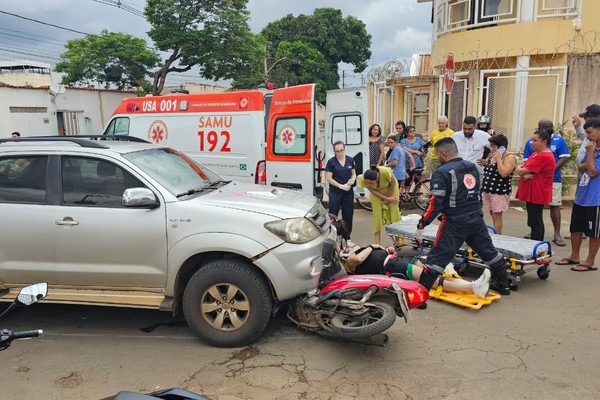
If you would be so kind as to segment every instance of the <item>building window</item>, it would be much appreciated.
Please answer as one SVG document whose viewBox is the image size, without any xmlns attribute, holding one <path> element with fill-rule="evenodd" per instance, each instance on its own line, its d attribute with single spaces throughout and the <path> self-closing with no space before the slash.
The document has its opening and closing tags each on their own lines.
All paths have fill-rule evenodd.
<svg viewBox="0 0 600 400">
<path fill-rule="evenodd" d="M 27 107 L 11 106 L 9 107 L 10 113 L 47 113 L 47 107 Z"/>
<path fill-rule="evenodd" d="M 437 20 L 437 27 L 436 31 L 439 33 L 444 31 L 445 27 L 445 13 L 446 5 L 447 4 L 443 3 L 438 6 L 436 18 Z"/>
<path fill-rule="evenodd" d="M 542 0 L 542 11 L 552 11 L 561 10 L 570 11 L 574 10 L 575 6 L 575 0 Z"/>
<path fill-rule="evenodd" d="M 501 0 L 481 0 L 480 5 L 480 15 L 481 17 L 479 22 L 484 22 L 494 18 L 498 18 L 502 16 L 509 15 L 513 15 L 513 1 L 506 1 L 502 2 Z"/>
<path fill-rule="evenodd" d="M 574 0 L 541 0 L 538 2 L 537 15 L 539 18 L 558 17 L 573 17 L 577 16 L 577 2 Z"/>
<path fill-rule="evenodd" d="M 471 0 L 459 0 L 449 4 L 449 8 L 448 27 L 451 28 L 459 27 L 465 25 L 469 23 L 471 19 L 471 6 L 470 8 Z"/>
</svg>

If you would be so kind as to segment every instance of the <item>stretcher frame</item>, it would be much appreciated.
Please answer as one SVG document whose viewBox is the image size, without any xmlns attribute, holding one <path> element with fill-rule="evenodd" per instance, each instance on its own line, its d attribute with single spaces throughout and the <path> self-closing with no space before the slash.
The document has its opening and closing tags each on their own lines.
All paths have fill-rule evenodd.
<svg viewBox="0 0 600 400">
<path fill-rule="evenodd" d="M 551 244 L 547 241 L 538 241 L 496 234 L 493 228 L 488 227 L 492 232 L 490 236 L 495 247 L 503 256 L 505 260 L 509 277 L 509 285 L 511 290 L 517 290 L 521 281 L 521 276 L 535 270 L 539 279 L 545 280 L 549 277 L 552 252 Z M 421 246 L 416 239 L 417 220 L 408 219 L 385 226 L 386 232 L 392 239 L 398 249 L 403 246 L 411 246 L 419 249 L 423 256 L 426 249 L 432 248 L 438 229 L 438 225 L 432 224 L 427 226 L 423 232 Z M 453 263 L 457 271 L 460 275 L 467 267 L 472 266 L 483 268 L 487 267 L 472 249 L 464 243 L 459 250 Z"/>
</svg>

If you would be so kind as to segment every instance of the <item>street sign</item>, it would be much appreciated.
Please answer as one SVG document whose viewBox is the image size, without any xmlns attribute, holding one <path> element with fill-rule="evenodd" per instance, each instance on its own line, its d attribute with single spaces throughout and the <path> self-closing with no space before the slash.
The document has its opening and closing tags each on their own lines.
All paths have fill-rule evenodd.
<svg viewBox="0 0 600 400">
<path fill-rule="evenodd" d="M 450 52 L 447 57 L 444 69 L 444 81 L 445 91 L 449 96 L 452 92 L 454 81 L 455 66 L 453 56 Z"/>
</svg>

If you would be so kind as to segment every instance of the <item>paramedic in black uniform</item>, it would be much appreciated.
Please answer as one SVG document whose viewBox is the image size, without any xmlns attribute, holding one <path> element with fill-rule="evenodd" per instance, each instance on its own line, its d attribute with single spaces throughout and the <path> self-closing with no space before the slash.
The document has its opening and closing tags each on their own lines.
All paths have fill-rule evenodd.
<svg viewBox="0 0 600 400">
<path fill-rule="evenodd" d="M 418 223 L 416 236 L 417 240 L 421 240 L 422 230 L 428 225 L 441 213 L 442 217 L 433 245 L 427 256 L 426 267 L 420 277 L 419 282 L 430 289 L 447 264 L 452 261 L 462 244 L 466 242 L 490 268 L 492 276 L 491 289 L 503 295 L 510 295 L 505 260 L 501 253 L 494 247 L 484 220 L 483 215 L 480 194 L 480 178 L 478 169 L 474 163 L 464 160 L 459 156 L 456 144 L 452 138 L 442 138 L 434 146 L 434 150 L 442 165 L 432 175 L 430 184 L 431 198 L 428 208 Z"/>
</svg>

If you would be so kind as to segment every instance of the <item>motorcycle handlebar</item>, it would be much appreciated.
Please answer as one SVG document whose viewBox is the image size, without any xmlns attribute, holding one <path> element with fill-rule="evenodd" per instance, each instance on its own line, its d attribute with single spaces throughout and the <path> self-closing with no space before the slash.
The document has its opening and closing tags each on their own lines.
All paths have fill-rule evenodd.
<svg viewBox="0 0 600 400">
<path fill-rule="evenodd" d="M 32 330 L 22 331 L 12 332 L 12 339 L 18 339 L 27 338 L 38 337 L 43 335 L 43 331 L 42 329 L 38 329 L 36 330 Z"/>
</svg>

